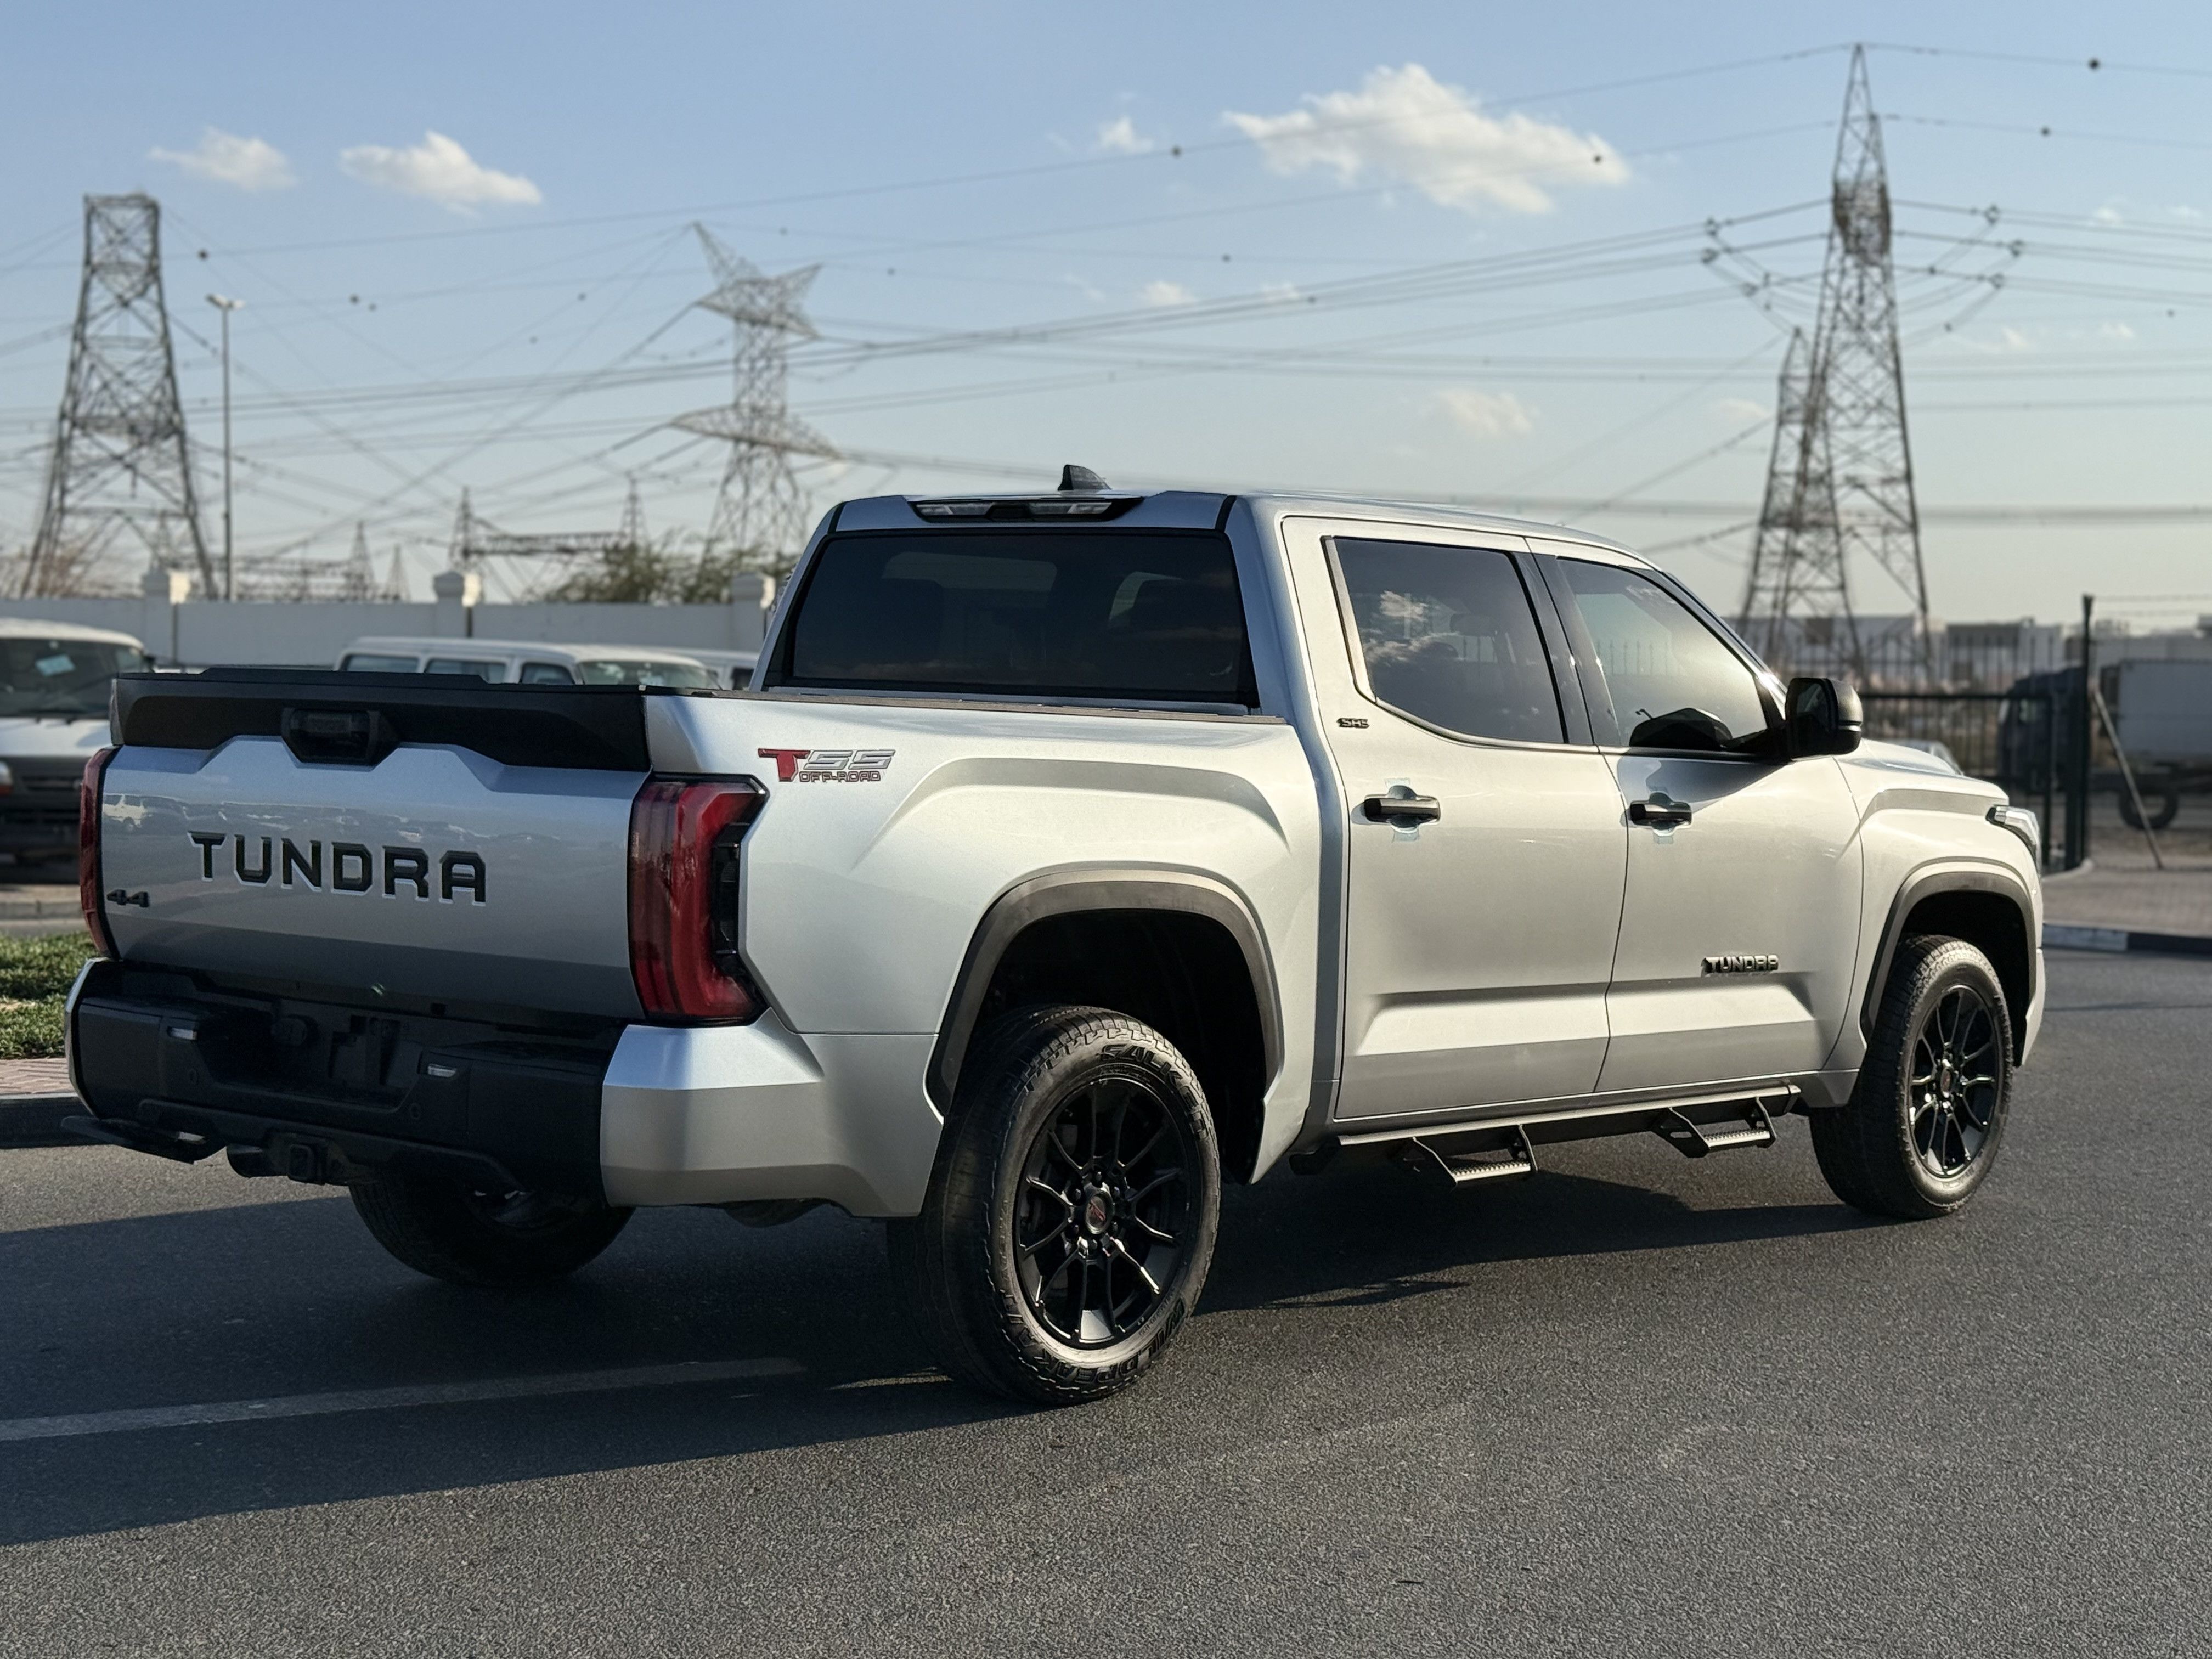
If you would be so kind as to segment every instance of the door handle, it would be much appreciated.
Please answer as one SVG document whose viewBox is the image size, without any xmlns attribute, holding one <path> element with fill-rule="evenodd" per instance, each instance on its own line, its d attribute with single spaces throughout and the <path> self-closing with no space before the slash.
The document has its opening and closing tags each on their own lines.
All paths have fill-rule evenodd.
<svg viewBox="0 0 2212 1659">
<path fill-rule="evenodd" d="M 1407 793 L 1371 796 L 1362 803 L 1363 816 L 1370 822 L 1381 823 L 1404 820 L 1434 822 L 1441 818 L 1441 804 L 1435 797 Z"/>
<path fill-rule="evenodd" d="M 1672 801 L 1662 794 L 1650 799 L 1632 802 L 1627 810 L 1632 823 L 1657 828 L 1688 823 L 1692 819 L 1693 811 L 1689 804 Z"/>
</svg>

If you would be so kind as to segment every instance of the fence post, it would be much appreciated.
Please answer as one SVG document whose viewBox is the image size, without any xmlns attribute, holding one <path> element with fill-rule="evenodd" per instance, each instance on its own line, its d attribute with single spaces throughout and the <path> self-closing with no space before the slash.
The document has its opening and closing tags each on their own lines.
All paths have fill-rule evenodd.
<svg viewBox="0 0 2212 1659">
<path fill-rule="evenodd" d="M 2090 843 L 2089 799 L 2093 763 L 2093 716 L 2089 695 L 2094 672 L 2094 595 L 2082 595 L 2080 684 L 2074 700 L 2075 728 L 2073 776 L 2069 791 L 2067 868 L 2078 868 L 2087 860 Z"/>
<path fill-rule="evenodd" d="M 2052 866 L 2053 822 L 2058 761 L 2057 732 L 2058 700 L 2055 693 L 2044 692 L 2042 718 L 2039 723 L 2043 735 L 2042 794 L 2040 867 L 2048 872 Z"/>
</svg>

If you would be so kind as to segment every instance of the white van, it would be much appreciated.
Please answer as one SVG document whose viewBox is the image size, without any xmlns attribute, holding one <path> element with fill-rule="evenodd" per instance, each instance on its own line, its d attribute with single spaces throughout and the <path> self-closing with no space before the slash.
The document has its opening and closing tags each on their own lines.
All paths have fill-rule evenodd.
<svg viewBox="0 0 2212 1659">
<path fill-rule="evenodd" d="M 380 637 L 356 639 L 341 654 L 336 666 L 342 671 L 473 674 L 489 682 L 545 684 L 619 684 L 710 688 L 723 683 L 723 678 L 692 655 L 654 647 L 555 644 L 482 639 Z"/>
<path fill-rule="evenodd" d="M 23 865 L 74 858 L 77 841 L 78 786 L 86 762 L 109 741 L 110 684 L 117 673 L 142 672 L 150 665 L 140 641 L 125 633 L 46 620 L 0 617 L 0 849 Z"/>
<path fill-rule="evenodd" d="M 749 687 L 758 660 L 757 651 L 734 651 L 692 648 L 684 653 L 706 665 L 714 674 L 716 685 L 744 690 Z"/>
</svg>

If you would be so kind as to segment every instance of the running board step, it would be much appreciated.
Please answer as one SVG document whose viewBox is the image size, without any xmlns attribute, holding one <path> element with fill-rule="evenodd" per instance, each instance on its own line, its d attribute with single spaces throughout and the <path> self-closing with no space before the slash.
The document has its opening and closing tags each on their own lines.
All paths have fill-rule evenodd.
<svg viewBox="0 0 2212 1659">
<path fill-rule="evenodd" d="M 1705 1123 L 1695 1122 L 1678 1109 L 1668 1109 L 1653 1126 L 1654 1131 L 1688 1158 L 1701 1158 L 1713 1152 L 1740 1148 L 1771 1146 L 1778 1139 L 1771 1117 L 1760 1101 L 1747 1102 L 1742 1119 Z"/>
<path fill-rule="evenodd" d="M 1443 1152 L 1418 1137 L 1407 1140 L 1395 1156 L 1401 1165 L 1417 1174 L 1441 1176 L 1456 1186 L 1486 1180 L 1531 1176 L 1539 1169 L 1528 1136 L 1518 1125 L 1506 1129 L 1506 1144 L 1475 1152 Z"/>
</svg>

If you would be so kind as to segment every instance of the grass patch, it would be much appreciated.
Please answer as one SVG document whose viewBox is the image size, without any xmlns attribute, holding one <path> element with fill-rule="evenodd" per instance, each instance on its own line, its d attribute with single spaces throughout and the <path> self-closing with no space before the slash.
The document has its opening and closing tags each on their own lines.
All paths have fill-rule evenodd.
<svg viewBox="0 0 2212 1659">
<path fill-rule="evenodd" d="M 0 1059 L 53 1058 L 64 1053 L 64 998 L 82 964 L 94 952 L 89 934 L 76 932 L 40 939 L 0 938 Z"/>
</svg>

